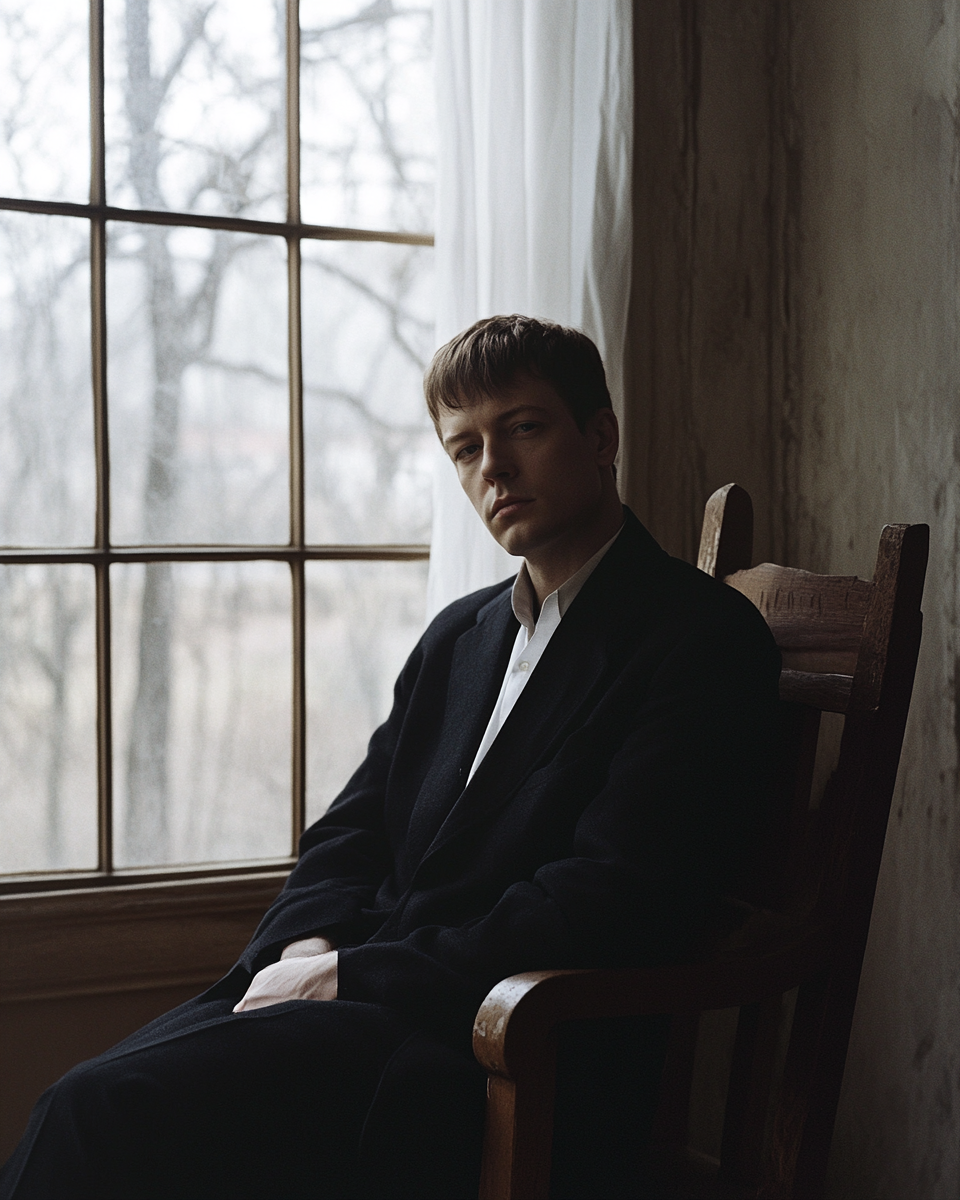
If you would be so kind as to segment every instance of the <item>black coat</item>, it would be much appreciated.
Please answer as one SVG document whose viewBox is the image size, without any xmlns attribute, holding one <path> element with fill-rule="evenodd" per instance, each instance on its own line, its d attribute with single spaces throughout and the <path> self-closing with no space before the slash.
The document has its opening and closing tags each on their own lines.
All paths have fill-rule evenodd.
<svg viewBox="0 0 960 1200">
<path fill-rule="evenodd" d="M 397 681 L 393 711 L 371 739 L 366 759 L 328 810 L 302 837 L 298 864 L 240 960 L 244 975 L 276 959 L 285 942 L 316 933 L 339 944 L 339 998 L 387 1004 L 432 1029 L 465 1039 L 484 994 L 500 979 L 522 970 L 570 967 L 644 965 L 682 954 L 716 891 L 729 885 L 760 813 L 780 664 L 778 652 L 761 614 L 742 595 L 664 553 L 628 509 L 624 529 L 567 611 L 499 735 L 468 785 L 466 779 L 500 688 L 517 631 L 509 581 L 474 593 L 443 610 L 423 635 Z"/>
</svg>

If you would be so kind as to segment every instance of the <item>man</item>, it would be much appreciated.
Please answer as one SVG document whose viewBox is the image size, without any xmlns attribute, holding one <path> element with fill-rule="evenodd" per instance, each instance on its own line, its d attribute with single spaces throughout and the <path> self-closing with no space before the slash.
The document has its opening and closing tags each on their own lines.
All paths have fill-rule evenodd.
<svg viewBox="0 0 960 1200">
<path fill-rule="evenodd" d="M 40 1100 L 23 1143 L 2 1176 L 2 1197 L 432 1197 L 475 1196 L 485 1081 L 469 1052 L 472 1019 L 486 992 L 502 977 L 527 969 L 645 964 L 675 959 L 696 939 L 717 892 L 732 880 L 762 804 L 764 767 L 779 670 L 778 654 L 761 616 L 742 596 L 665 554 L 618 499 L 614 471 L 619 436 L 596 347 L 575 330 L 516 316 L 482 320 L 439 351 L 425 379 L 428 407 L 465 491 L 495 539 L 525 562 L 515 582 L 488 587 L 451 605 L 429 626 L 397 681 L 393 711 L 371 740 L 367 757 L 325 816 L 303 835 L 299 863 L 234 970 L 213 989 L 69 1074 Z M 560 1070 L 572 1097 L 624 1062 L 655 1077 L 656 1029 L 621 1026 L 584 1066 L 569 1056 Z M 613 1171 L 598 1191 L 599 1159 L 577 1180 L 576 1156 L 558 1154 L 557 1195 L 629 1194 L 630 1181 Z M 598 1137 L 643 1104 L 606 1106 Z"/>
</svg>

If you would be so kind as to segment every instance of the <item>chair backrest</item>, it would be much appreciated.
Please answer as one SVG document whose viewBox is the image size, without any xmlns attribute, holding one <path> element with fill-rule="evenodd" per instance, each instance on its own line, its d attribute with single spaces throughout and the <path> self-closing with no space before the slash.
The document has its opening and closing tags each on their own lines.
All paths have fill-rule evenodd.
<svg viewBox="0 0 960 1200">
<path fill-rule="evenodd" d="M 799 990 L 775 1113 L 772 1145 L 767 1133 L 778 1009 L 777 1002 L 741 1011 L 724 1126 L 721 1173 L 729 1182 L 757 1186 L 765 1177 L 769 1195 L 806 1197 L 821 1195 L 889 812 L 918 657 L 922 619 L 920 608 L 930 534 L 927 525 L 888 525 L 882 530 L 873 580 L 821 575 L 768 563 L 752 566 L 753 511 L 748 493 L 733 483 L 715 492 L 706 505 L 698 566 L 745 594 L 765 616 L 784 658 L 780 685 L 784 736 L 782 767 L 761 864 L 746 900 L 829 930 L 832 968 Z M 844 714 L 838 761 L 815 808 L 810 805 L 822 713 Z"/>
<path fill-rule="evenodd" d="M 913 683 L 922 624 L 920 606 L 930 535 L 927 525 L 887 525 L 881 533 L 874 579 L 822 575 L 769 563 L 751 566 L 753 515 L 749 494 L 734 483 L 711 495 L 705 509 L 698 566 L 746 595 L 763 614 L 782 653 L 781 689 L 784 735 L 781 775 L 766 851 L 761 857 L 765 870 L 751 899 L 778 909 L 813 902 L 836 905 L 849 864 L 844 861 L 854 832 L 872 843 L 877 871 Z M 811 791 L 821 719 L 823 712 L 845 714 L 838 762 L 817 811 L 811 811 Z M 868 874 L 855 883 L 871 906 L 877 877 L 862 863 Z"/>
</svg>

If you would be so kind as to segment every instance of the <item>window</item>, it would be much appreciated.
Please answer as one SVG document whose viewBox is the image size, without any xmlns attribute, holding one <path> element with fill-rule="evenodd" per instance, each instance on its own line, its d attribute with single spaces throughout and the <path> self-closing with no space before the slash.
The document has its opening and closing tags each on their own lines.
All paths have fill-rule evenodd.
<svg viewBox="0 0 960 1200">
<path fill-rule="evenodd" d="M 431 347 L 433 143 L 429 5 L 401 0 L 92 0 L 88 17 L 76 0 L 0 0 L 0 260 L 0 869 L 16 887 L 161 871 L 224 870 L 290 858 L 302 827 L 321 813 L 363 755 L 366 738 L 388 709 L 392 681 L 422 626 L 428 534 L 430 430 L 419 383 Z"/>
</svg>

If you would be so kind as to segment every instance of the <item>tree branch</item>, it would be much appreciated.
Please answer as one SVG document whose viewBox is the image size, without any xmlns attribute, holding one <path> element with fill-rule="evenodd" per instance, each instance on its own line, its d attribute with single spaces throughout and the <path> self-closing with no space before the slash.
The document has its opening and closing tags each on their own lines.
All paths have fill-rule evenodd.
<svg viewBox="0 0 960 1200">
<path fill-rule="evenodd" d="M 353 27 L 375 24 L 385 24 L 390 18 L 417 15 L 430 15 L 430 8 L 422 8 L 397 10 L 391 0 L 375 0 L 355 16 L 337 22 L 309 30 L 301 30 L 301 46 L 320 41 L 328 35 Z"/>
<path fill-rule="evenodd" d="M 405 320 L 418 327 L 426 334 L 431 328 L 431 323 L 401 309 L 399 303 L 383 295 L 362 280 L 342 268 L 318 258 L 310 258 L 311 263 L 346 283 L 371 300 L 387 313 L 390 319 L 391 332 L 398 346 L 421 372 L 426 369 L 426 363 L 409 344 L 401 332 L 399 326 L 400 320 Z"/>
<path fill-rule="evenodd" d="M 414 425 L 397 425 L 386 422 L 369 409 L 359 396 L 344 389 L 305 384 L 303 389 L 305 394 L 341 401 L 360 413 L 365 419 L 386 433 L 408 436 L 419 436 L 423 431 L 422 427 Z M 219 359 L 206 357 L 195 364 L 230 373 L 251 375 L 273 385 L 283 388 L 288 386 L 288 378 L 269 371 L 257 364 L 232 363 Z"/>
</svg>

